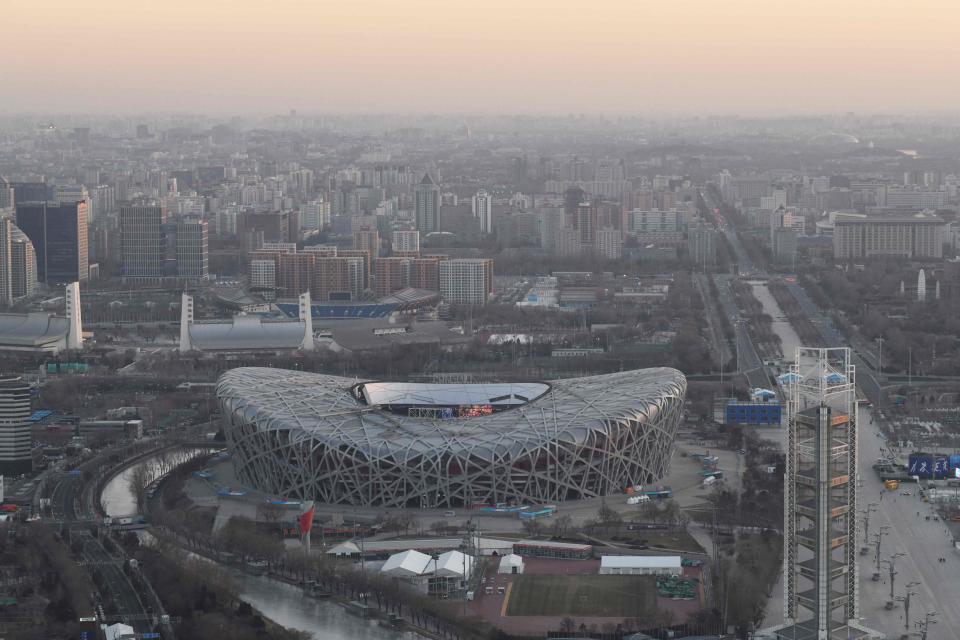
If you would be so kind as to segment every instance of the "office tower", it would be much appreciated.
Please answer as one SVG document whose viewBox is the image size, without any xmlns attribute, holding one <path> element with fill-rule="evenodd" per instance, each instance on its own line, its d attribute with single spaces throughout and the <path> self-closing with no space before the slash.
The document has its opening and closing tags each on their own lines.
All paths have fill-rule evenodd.
<svg viewBox="0 0 960 640">
<path fill-rule="evenodd" d="M 391 248 L 394 253 L 399 252 L 411 253 L 420 251 L 420 233 L 416 230 L 400 230 L 392 232 L 392 244 Z"/>
<path fill-rule="evenodd" d="M 138 124 L 136 127 L 136 138 L 141 139 L 146 139 L 151 137 L 149 126 L 146 124 Z"/>
<path fill-rule="evenodd" d="M 441 297 L 449 303 L 458 304 L 484 304 L 492 291 L 493 263 L 492 259 L 455 259 L 442 261 L 439 268 L 440 290 Z"/>
<path fill-rule="evenodd" d="M 12 257 L 12 234 L 13 222 L 8 218 L 0 218 L 0 306 L 6 306 L 12 304 L 13 300 L 12 285 L 13 274 Z"/>
<path fill-rule="evenodd" d="M 491 233 L 493 229 L 492 220 L 492 207 L 493 205 L 492 196 L 484 190 L 480 190 L 473 196 L 472 203 L 472 215 L 480 221 L 480 229 L 482 233 L 487 234 Z"/>
<path fill-rule="evenodd" d="M 202 282 L 208 279 L 209 248 L 208 243 L 209 234 L 207 221 L 197 219 L 182 219 L 177 223 L 176 232 L 176 274 L 179 279 Z"/>
<path fill-rule="evenodd" d="M 377 229 L 364 228 L 353 232 L 353 249 L 358 250 L 364 250 L 369 252 L 371 257 L 375 258 L 379 257 L 380 241 L 379 233 Z"/>
<path fill-rule="evenodd" d="M 861 638 L 872 633 L 859 625 L 857 522 L 858 447 L 855 372 L 849 348 L 817 348 L 797 347 L 794 363 L 784 378 L 787 396 L 788 442 L 785 477 L 784 532 L 784 624 L 772 630 L 781 639 L 814 640 Z"/>
<path fill-rule="evenodd" d="M 53 191 L 44 181 L 9 181 L 9 185 L 13 190 L 14 206 L 17 202 L 21 203 L 50 201 L 53 197 Z"/>
<path fill-rule="evenodd" d="M 77 202 L 83 202 L 86 204 L 87 218 L 87 222 L 91 223 L 95 221 L 94 212 L 92 205 L 92 199 L 88 190 L 84 185 L 57 185 L 53 187 L 53 201 L 60 204 L 71 204 Z"/>
<path fill-rule="evenodd" d="M 579 233 L 579 238 L 580 244 L 583 249 L 592 249 L 594 245 L 597 225 L 597 208 L 592 202 L 584 202 L 579 204 L 576 211 L 575 226 Z"/>
<path fill-rule="evenodd" d="M 82 202 L 57 204 L 48 202 L 19 203 L 16 207 L 16 224 L 32 242 L 36 256 L 38 281 L 50 284 L 59 284 L 88 280 L 88 230 L 86 204 Z"/>
<path fill-rule="evenodd" d="M 605 228 L 597 231 L 596 236 L 596 252 L 598 256 L 608 259 L 618 259 L 622 257 L 623 240 L 621 231 L 613 228 Z"/>
<path fill-rule="evenodd" d="M 392 257 L 374 259 L 374 292 L 379 298 L 410 286 L 410 269 L 412 260 L 408 258 Z"/>
<path fill-rule="evenodd" d="M 943 257 L 943 238 L 945 226 L 945 221 L 933 215 L 918 214 L 910 217 L 898 216 L 884 217 L 839 215 L 835 218 L 833 242 L 834 248 L 834 257 L 839 260 L 868 258 L 875 256 L 896 256 L 914 259 L 927 258 L 939 259 Z"/>
<path fill-rule="evenodd" d="M 290 222 L 289 212 L 268 212 L 264 213 L 246 212 L 241 215 L 243 234 L 256 235 L 262 234 L 262 242 L 287 242 L 296 241 L 296 231 L 293 235 L 294 239 L 291 241 Z M 242 225 L 238 221 L 238 226 Z"/>
<path fill-rule="evenodd" d="M 917 300 L 920 302 L 926 302 L 926 281 L 925 272 L 923 268 L 921 268 L 918 273 L 917 292 Z"/>
<path fill-rule="evenodd" d="M 33 246 L 29 239 L 9 218 L 0 218 L 0 304 L 10 305 L 14 300 L 30 295 L 34 292 L 36 284 L 36 261 Z"/>
<path fill-rule="evenodd" d="M 15 203 L 13 186 L 11 188 L 9 181 L 1 175 L 0 177 L 0 210 L 13 208 Z"/>
<path fill-rule="evenodd" d="M 30 417 L 32 413 L 31 392 L 30 386 L 19 377 L 13 376 L 0 377 L 0 476 L 17 476 L 32 472 L 32 441 Z"/>
<path fill-rule="evenodd" d="M 121 256 L 121 275 L 124 280 L 157 279 L 164 277 L 164 266 L 166 259 L 166 237 L 167 212 L 164 205 L 150 203 L 123 205 L 120 212 Z"/>
<path fill-rule="evenodd" d="M 440 231 L 440 221 L 439 217 L 440 205 L 440 189 L 429 175 L 425 173 L 420 183 L 416 186 L 414 194 L 414 206 L 417 229 L 424 234 Z"/>
<path fill-rule="evenodd" d="M 17 299 L 32 295 L 36 289 L 37 277 L 37 268 L 35 252 L 32 243 L 20 229 L 14 226 L 12 242 L 12 277 L 11 282 L 13 299 Z"/>
</svg>

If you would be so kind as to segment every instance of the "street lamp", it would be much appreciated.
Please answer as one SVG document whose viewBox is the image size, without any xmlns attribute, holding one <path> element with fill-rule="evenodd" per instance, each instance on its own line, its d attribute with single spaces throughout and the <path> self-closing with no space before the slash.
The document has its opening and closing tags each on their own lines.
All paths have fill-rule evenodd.
<svg viewBox="0 0 960 640">
<path fill-rule="evenodd" d="M 919 582 L 914 581 L 909 583 L 905 587 L 905 592 L 904 596 L 896 596 L 896 601 L 904 602 L 904 627 L 905 631 L 909 631 L 909 613 L 911 598 L 911 596 L 918 595 L 912 588 L 919 585 Z"/>
<path fill-rule="evenodd" d="M 884 561 L 885 563 L 889 565 L 890 587 L 890 598 L 891 604 L 894 600 L 894 582 L 896 573 L 895 568 L 895 562 L 897 558 L 905 556 L 906 554 L 901 552 L 892 555 L 889 559 Z"/>
<path fill-rule="evenodd" d="M 928 634 L 928 629 L 930 624 L 936 624 L 938 621 L 931 619 L 939 615 L 934 611 L 932 612 L 927 612 L 923 621 L 915 621 L 915 624 L 920 631 L 920 640 L 927 640 Z"/>
<path fill-rule="evenodd" d="M 888 534 L 890 527 L 886 525 L 880 527 L 880 530 L 876 533 L 874 535 L 876 550 L 876 571 L 874 575 L 874 581 L 878 581 L 880 574 L 880 558 L 882 537 Z"/>
<path fill-rule="evenodd" d="M 866 509 L 861 512 L 864 517 L 864 544 L 865 546 L 869 544 L 869 525 L 870 517 L 871 513 L 878 508 L 878 503 L 871 502 L 867 504 Z"/>
<path fill-rule="evenodd" d="M 874 340 L 879 343 L 878 368 L 878 372 L 881 378 L 883 374 L 882 361 L 882 350 L 883 344 L 885 340 L 882 336 L 879 337 Z"/>
</svg>

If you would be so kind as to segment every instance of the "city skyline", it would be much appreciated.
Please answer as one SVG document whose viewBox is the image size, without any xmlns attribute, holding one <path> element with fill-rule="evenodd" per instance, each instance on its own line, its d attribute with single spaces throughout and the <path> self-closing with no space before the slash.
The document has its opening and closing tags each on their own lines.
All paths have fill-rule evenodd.
<svg viewBox="0 0 960 640">
<path fill-rule="evenodd" d="M 4 9 L 9 34 L 1 48 L 16 64 L 7 67 L 3 113 L 48 112 L 103 113 L 180 110 L 220 113 L 311 112 L 539 113 L 742 114 L 866 111 L 943 112 L 960 96 L 960 89 L 946 81 L 960 47 L 950 28 L 957 7 L 939 0 L 920 0 L 905 11 L 859 0 L 838 4 L 821 1 L 768 4 L 752 0 L 723 5 L 697 0 L 654 5 L 613 0 L 579 13 L 574 6 L 536 0 L 519 4 L 491 0 L 479 12 L 467 3 L 420 0 L 401 4 L 379 0 L 330 6 L 291 0 L 262 5 L 174 0 L 165 3 L 97 1 L 90 8 L 96 19 L 78 22 L 74 6 L 65 0 L 56 0 L 38 5 L 17 4 Z M 90 80 L 105 72 L 111 79 L 89 92 Z M 57 82 L 37 82 L 55 70 Z"/>
</svg>

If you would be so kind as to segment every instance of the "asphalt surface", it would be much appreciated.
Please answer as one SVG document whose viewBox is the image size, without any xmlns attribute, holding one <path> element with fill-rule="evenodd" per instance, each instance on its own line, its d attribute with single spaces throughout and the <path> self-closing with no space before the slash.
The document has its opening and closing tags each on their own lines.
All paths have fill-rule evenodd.
<svg viewBox="0 0 960 640">
<path fill-rule="evenodd" d="M 149 621 L 144 619 L 146 612 L 128 578 L 117 559 L 109 554 L 98 539 L 91 534 L 89 523 L 78 515 L 79 497 L 79 478 L 65 474 L 56 481 L 51 496 L 51 507 L 53 519 L 61 522 L 64 529 L 68 532 L 70 540 L 83 540 L 82 560 L 91 572 L 95 566 L 104 577 L 104 587 L 117 607 L 117 614 L 109 617 L 124 620 L 139 633 L 152 631 L 152 626 Z"/>
<path fill-rule="evenodd" d="M 923 618 L 926 611 L 936 611 L 938 624 L 930 626 L 928 640 L 953 639 L 960 638 L 960 555 L 953 547 L 953 536 L 947 524 L 934 518 L 934 509 L 917 495 L 917 484 L 904 484 L 896 491 L 883 491 L 881 483 L 871 468 L 880 456 L 880 449 L 885 441 L 872 421 L 869 412 L 860 410 L 860 471 L 863 482 L 859 502 L 861 508 L 876 502 L 877 508 L 870 520 L 870 538 L 882 526 L 891 527 L 881 543 L 881 560 L 895 553 L 907 554 L 896 561 L 895 596 L 902 596 L 907 582 L 921 582 L 913 589 L 917 595 L 911 598 L 910 619 L 911 631 L 916 631 L 913 621 Z M 881 565 L 881 581 L 873 583 L 872 576 L 876 569 L 875 556 L 871 546 L 869 556 L 860 556 L 860 606 L 865 625 L 888 634 L 888 638 L 896 638 L 904 632 L 903 605 L 898 602 L 893 610 L 888 611 L 883 607 L 889 599 L 888 566 Z"/>
</svg>

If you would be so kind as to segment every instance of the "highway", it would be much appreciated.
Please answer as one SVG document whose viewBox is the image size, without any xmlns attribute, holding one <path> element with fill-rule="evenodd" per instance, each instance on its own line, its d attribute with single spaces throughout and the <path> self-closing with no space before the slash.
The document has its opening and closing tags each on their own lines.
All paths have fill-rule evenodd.
<svg viewBox="0 0 960 640">
<path fill-rule="evenodd" d="M 98 539 L 91 534 L 90 520 L 78 516 L 85 511 L 81 505 L 77 490 L 80 486 L 80 475 L 62 474 L 56 481 L 51 494 L 51 505 L 52 519 L 60 523 L 63 528 L 69 531 L 69 538 L 74 541 L 82 539 L 82 561 L 91 573 L 95 566 L 104 577 L 104 587 L 109 593 L 117 608 L 117 614 L 107 618 L 124 620 L 133 627 L 137 633 L 152 632 L 153 627 L 139 598 L 117 558 L 110 555 Z"/>
<path fill-rule="evenodd" d="M 737 350 L 740 360 L 737 367 L 741 373 L 746 376 L 751 388 L 768 388 L 770 384 L 770 379 L 761 359 L 758 354 L 744 322 L 741 321 L 740 312 L 736 305 L 730 286 L 731 276 L 724 274 L 712 276 L 716 282 L 720 303 L 735 331 L 736 340 L 739 346 Z"/>
</svg>

